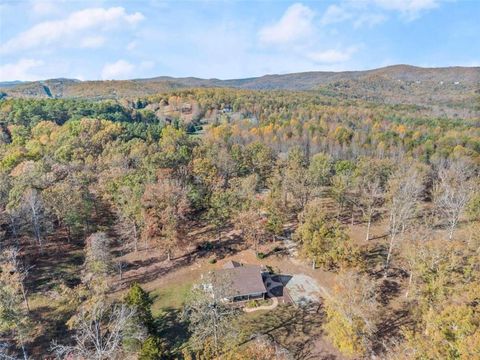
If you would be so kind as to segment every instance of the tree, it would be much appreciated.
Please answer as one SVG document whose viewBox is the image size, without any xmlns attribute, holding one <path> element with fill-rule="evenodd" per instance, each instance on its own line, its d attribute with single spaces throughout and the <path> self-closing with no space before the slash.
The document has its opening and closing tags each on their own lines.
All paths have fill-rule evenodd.
<svg viewBox="0 0 480 360">
<path fill-rule="evenodd" d="M 354 193 L 349 200 L 362 212 L 363 220 L 367 222 L 366 241 L 370 239 L 370 229 L 373 218 L 378 214 L 379 208 L 383 205 L 385 194 L 385 188 L 391 172 L 391 161 L 362 158 L 358 163 L 354 175 Z"/>
<path fill-rule="evenodd" d="M 236 215 L 234 219 L 235 228 L 241 231 L 244 239 L 248 245 L 253 246 L 256 255 L 258 252 L 258 246 L 261 240 L 265 233 L 265 218 L 261 215 L 259 210 L 252 207 L 248 209 L 244 210 L 240 210 Z"/>
<path fill-rule="evenodd" d="M 451 161 L 443 164 L 438 171 L 438 178 L 434 185 L 433 195 L 435 207 L 438 213 L 448 225 L 448 239 L 452 240 L 455 229 L 462 215 L 465 211 L 469 203 L 473 198 L 477 190 L 479 179 L 473 173 L 474 165 L 466 161 Z"/>
<path fill-rule="evenodd" d="M 7 252 L 4 256 L 0 268 L 0 332 L 7 331 L 12 331 L 15 339 L 18 345 L 22 350 L 24 359 L 28 360 L 26 345 L 31 337 L 32 325 L 28 313 L 28 302 L 26 302 L 26 294 L 23 282 L 23 275 L 19 270 L 15 253 Z"/>
<path fill-rule="evenodd" d="M 88 191 L 85 186 L 82 186 L 71 181 L 61 181 L 44 190 L 42 194 L 46 206 L 51 214 L 55 215 L 59 223 L 67 227 L 69 239 L 74 234 L 84 229 L 87 223 L 89 213 L 91 209 L 91 205 L 87 195 Z"/>
<path fill-rule="evenodd" d="M 316 153 L 312 158 L 309 165 L 308 172 L 313 184 L 316 186 L 326 186 L 330 184 L 330 181 L 333 174 L 333 162 L 331 158 L 328 154 L 320 153 Z"/>
<path fill-rule="evenodd" d="M 95 275 L 102 275 L 107 274 L 111 271 L 112 267 L 112 256 L 110 250 L 111 240 L 106 233 L 102 232 L 98 232 L 89 236 L 86 241 L 86 255 L 85 262 L 87 270 Z"/>
<path fill-rule="evenodd" d="M 343 265 L 356 263 L 357 257 L 357 251 L 352 245 L 348 236 L 338 222 L 330 220 L 325 213 L 325 209 L 320 199 L 316 199 L 307 204 L 306 208 L 299 217 L 299 225 L 293 237 L 301 244 L 301 251 L 306 257 L 312 261 L 312 268 L 316 268 L 317 265 L 328 268 L 336 268 Z"/>
<path fill-rule="evenodd" d="M 136 314 L 140 320 L 141 324 L 143 324 L 151 333 L 153 330 L 153 317 L 151 311 L 152 301 L 147 292 L 142 289 L 138 283 L 134 283 L 130 288 L 125 297 L 124 300 L 125 303 L 136 310 Z"/>
<path fill-rule="evenodd" d="M 410 332 L 406 332 L 407 342 L 407 346 L 411 352 L 414 351 L 417 359 L 432 359 L 464 360 L 477 359 L 480 354 L 480 310 L 477 305 L 459 304 L 451 304 L 440 308 L 430 309 L 424 316 L 423 320 L 425 324 L 425 331 Z"/>
<path fill-rule="evenodd" d="M 18 248 L 11 248 L 4 251 L 3 258 L 4 258 L 5 268 L 1 271 L 5 272 L 5 275 L 10 274 L 10 278 L 9 282 L 14 284 L 15 287 L 19 288 L 22 295 L 25 307 L 28 313 L 30 310 L 28 299 L 28 293 L 25 284 L 26 279 L 32 266 L 25 266 L 20 258 L 20 253 Z"/>
<path fill-rule="evenodd" d="M 190 341 L 195 349 L 202 349 L 205 343 L 212 341 L 214 353 L 218 356 L 221 342 L 225 340 L 228 336 L 232 336 L 235 331 L 235 325 L 233 321 L 238 314 L 238 310 L 234 307 L 228 305 L 224 300 L 228 295 L 231 288 L 231 280 L 222 276 L 212 272 L 203 278 L 201 282 L 192 289 L 191 295 L 184 309 L 183 317 L 189 324 L 188 328 L 191 333 L 191 337 Z"/>
<path fill-rule="evenodd" d="M 284 185 L 286 190 L 290 194 L 294 204 L 297 209 L 303 209 L 310 198 L 313 186 L 310 181 L 307 168 L 308 162 L 303 152 L 300 148 L 296 147 L 290 150 L 288 156 L 285 168 L 284 177 Z"/>
<path fill-rule="evenodd" d="M 379 313 L 379 305 L 376 300 L 377 292 L 377 285 L 367 277 L 348 272 L 341 274 L 336 284 L 333 295 L 325 298 L 325 302 L 326 322 L 324 328 L 328 336 L 339 350 L 349 356 L 365 356 L 371 349 L 371 342 L 376 329 L 376 323 Z"/>
<path fill-rule="evenodd" d="M 138 360 L 160 360 L 164 358 L 164 346 L 160 339 L 154 336 L 149 336 L 144 342 L 138 355 Z"/>
<path fill-rule="evenodd" d="M 122 238 L 126 243 L 126 245 L 133 248 L 136 253 L 138 250 L 138 242 L 143 224 L 141 197 L 143 192 L 143 185 L 136 183 L 129 186 L 121 186 L 118 190 L 115 199 L 116 209 L 117 207 L 118 220 L 116 228 Z"/>
<path fill-rule="evenodd" d="M 165 249 L 169 261 L 170 261 L 172 252 L 178 244 L 183 226 L 186 220 L 186 216 L 190 209 L 189 201 L 188 200 L 186 190 L 179 185 L 174 179 L 164 178 L 155 183 L 147 186 L 142 199 L 142 203 L 144 208 L 145 226 L 143 236 L 154 240 Z"/>
<path fill-rule="evenodd" d="M 114 267 L 111 251 L 111 239 L 103 232 L 98 232 L 89 236 L 86 240 L 84 271 L 83 281 L 91 293 L 90 295 L 95 302 L 98 299 L 103 299 L 109 288 L 109 283 L 107 277 L 112 271 Z"/>
<path fill-rule="evenodd" d="M 409 221 L 414 215 L 417 209 L 421 194 L 424 188 L 423 183 L 423 177 L 419 170 L 412 165 L 404 164 L 397 171 L 388 181 L 388 195 L 387 193 L 389 212 L 389 244 L 387 256 L 385 264 L 385 272 L 388 268 L 391 260 L 393 249 L 397 239 L 397 235 L 401 232 L 403 233 Z"/>
<path fill-rule="evenodd" d="M 221 230 L 229 220 L 234 206 L 234 195 L 231 190 L 226 190 L 220 189 L 213 192 L 209 200 L 209 207 L 206 214 L 206 217 L 208 220 L 214 227 L 217 233 L 218 242 L 221 238 Z"/>
<path fill-rule="evenodd" d="M 98 360 L 119 359 L 124 358 L 122 351 L 122 343 L 126 336 L 134 336 L 141 340 L 145 339 L 145 330 L 139 327 L 133 333 L 130 325 L 132 320 L 136 315 L 135 310 L 124 305 L 108 305 L 100 302 L 94 305 L 90 311 L 82 309 L 76 319 L 74 326 L 73 345 L 62 345 L 55 342 L 52 345 L 52 349 L 58 357 L 63 358 L 93 359 Z"/>
</svg>

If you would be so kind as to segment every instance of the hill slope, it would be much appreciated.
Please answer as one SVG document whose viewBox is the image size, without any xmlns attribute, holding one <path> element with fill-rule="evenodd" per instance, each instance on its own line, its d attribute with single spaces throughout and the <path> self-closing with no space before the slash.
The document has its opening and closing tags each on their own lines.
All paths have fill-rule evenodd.
<svg viewBox="0 0 480 360">
<path fill-rule="evenodd" d="M 195 77 L 177 78 L 163 76 L 154 78 L 117 81 L 81 81 L 69 79 L 57 79 L 35 82 L 12 84 L 0 90 L 8 97 L 53 97 L 58 98 L 75 97 L 101 99 L 99 98 L 110 98 L 140 97 L 175 89 L 201 87 L 226 87 L 256 90 L 284 90 L 307 91 L 318 90 L 327 95 L 394 104 L 413 104 L 436 107 L 442 111 L 447 107 L 461 111 L 477 111 L 480 85 L 480 67 L 423 68 L 405 65 L 397 65 L 378 69 L 363 71 L 333 72 L 309 72 L 278 75 L 268 75 L 251 78 L 226 80 L 193 78 Z"/>
</svg>

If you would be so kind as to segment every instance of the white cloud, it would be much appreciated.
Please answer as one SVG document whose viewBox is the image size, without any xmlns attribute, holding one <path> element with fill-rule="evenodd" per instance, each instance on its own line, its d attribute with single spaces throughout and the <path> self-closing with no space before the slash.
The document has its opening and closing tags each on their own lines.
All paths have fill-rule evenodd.
<svg viewBox="0 0 480 360">
<path fill-rule="evenodd" d="M 47 21 L 42 22 L 34 26 L 28 30 L 19 34 L 0 46 L 0 51 L 4 53 L 8 53 L 38 47 L 51 45 L 51 44 L 73 38 L 78 35 L 82 35 L 89 30 L 105 30 L 122 25 L 134 25 L 145 18 L 140 12 L 128 14 L 123 7 L 112 7 L 107 9 L 103 8 L 90 8 L 71 13 L 67 18 L 59 20 Z M 75 42 L 69 41 L 74 44 Z"/>
<path fill-rule="evenodd" d="M 287 44 L 305 37 L 311 34 L 313 30 L 312 22 L 314 17 L 314 12 L 308 7 L 300 3 L 297 3 L 290 6 L 285 12 L 279 21 L 271 25 L 262 28 L 259 33 L 259 38 L 262 43 L 277 44 Z"/>
<path fill-rule="evenodd" d="M 418 18 L 421 12 L 426 10 L 430 10 L 435 8 L 439 6 L 439 0 L 373 0 L 375 4 L 387 10 L 399 11 L 401 14 L 409 20 L 412 20 Z"/>
<path fill-rule="evenodd" d="M 135 69 L 134 65 L 126 61 L 121 59 L 113 63 L 109 63 L 105 64 L 102 70 L 101 76 L 103 80 L 111 80 L 116 79 L 118 80 L 123 79 L 127 79 L 132 76 Z"/>
<path fill-rule="evenodd" d="M 0 81 L 5 81 L 24 80 L 22 81 L 31 80 L 36 80 L 39 78 L 36 76 L 31 74 L 30 71 L 32 69 L 43 65 L 45 63 L 43 61 L 34 59 L 25 59 L 21 59 L 15 63 L 8 63 L 0 66 Z"/>
<path fill-rule="evenodd" d="M 63 4 L 67 1 L 65 0 L 29 0 L 29 8 L 32 10 L 32 14 L 37 17 L 43 17 L 48 16 L 53 14 L 57 14 L 61 13 Z"/>
<path fill-rule="evenodd" d="M 353 23 L 354 28 L 359 28 L 364 26 L 371 27 L 382 23 L 386 21 L 388 17 L 384 15 L 379 13 L 363 13 L 356 17 Z"/>
<path fill-rule="evenodd" d="M 331 64 L 345 62 L 351 59 L 353 54 L 358 51 L 359 47 L 357 46 L 352 46 L 348 48 L 343 50 L 336 49 L 332 49 L 321 51 L 312 52 L 307 55 L 309 59 L 317 63 L 327 64 Z"/>
<path fill-rule="evenodd" d="M 85 48 L 96 48 L 100 47 L 106 42 L 106 38 L 102 36 L 89 36 L 91 37 L 86 37 L 82 39 L 80 43 L 80 47 Z"/>
<path fill-rule="evenodd" d="M 330 5 L 325 12 L 322 17 L 321 21 L 320 21 L 322 25 L 327 25 L 342 22 L 351 19 L 354 15 L 348 11 L 343 7 L 336 5 Z"/>
</svg>

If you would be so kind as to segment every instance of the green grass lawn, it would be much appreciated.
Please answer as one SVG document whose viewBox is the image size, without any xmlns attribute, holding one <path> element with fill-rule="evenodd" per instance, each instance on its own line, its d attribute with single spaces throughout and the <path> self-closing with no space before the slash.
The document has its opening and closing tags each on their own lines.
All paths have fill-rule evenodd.
<svg viewBox="0 0 480 360">
<path fill-rule="evenodd" d="M 179 309 L 184 305 L 185 301 L 189 294 L 193 284 L 193 281 L 169 284 L 167 286 L 151 291 L 150 294 L 153 300 L 152 308 L 152 313 L 155 317 L 161 315 L 165 310 L 170 309 Z"/>
</svg>

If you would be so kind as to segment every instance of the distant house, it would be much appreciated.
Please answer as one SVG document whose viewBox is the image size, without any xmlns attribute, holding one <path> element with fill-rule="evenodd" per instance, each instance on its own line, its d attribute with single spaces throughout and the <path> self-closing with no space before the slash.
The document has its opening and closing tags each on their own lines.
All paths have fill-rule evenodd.
<svg viewBox="0 0 480 360">
<path fill-rule="evenodd" d="M 224 287 L 223 295 L 227 301 L 244 301 L 254 299 L 265 298 L 267 291 L 264 282 L 264 276 L 265 270 L 260 266 L 243 264 L 233 261 L 229 261 L 224 265 L 222 269 L 216 270 L 212 272 L 213 276 L 213 282 L 212 287 Z"/>
</svg>

